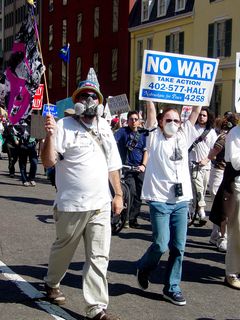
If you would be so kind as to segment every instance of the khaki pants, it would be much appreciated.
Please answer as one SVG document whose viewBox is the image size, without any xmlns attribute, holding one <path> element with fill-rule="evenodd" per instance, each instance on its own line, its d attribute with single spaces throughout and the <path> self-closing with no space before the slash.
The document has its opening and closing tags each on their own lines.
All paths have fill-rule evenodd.
<svg viewBox="0 0 240 320">
<path fill-rule="evenodd" d="M 110 213 L 110 204 L 107 204 L 102 210 L 82 212 L 66 212 L 54 211 L 54 216 L 56 228 L 56 241 L 52 244 L 49 260 L 48 272 L 44 280 L 50 287 L 55 288 L 59 287 L 60 283 L 66 272 L 81 238 L 84 240 L 85 252 L 86 260 L 83 269 L 83 294 L 87 306 L 86 309 L 87 316 L 91 318 L 104 309 L 106 309 L 109 301 L 108 294 L 108 286 L 106 277 L 109 258 L 110 242 L 111 236 Z"/>
<path fill-rule="evenodd" d="M 240 183 L 238 182 L 233 183 L 234 194 L 232 204 L 232 208 L 230 205 L 228 215 L 228 223 L 227 221 L 228 228 L 227 241 L 228 239 L 227 246 L 227 250 L 225 262 L 226 262 L 226 275 L 235 274 L 240 274 Z"/>
<path fill-rule="evenodd" d="M 210 173 L 210 169 L 204 169 L 200 167 L 195 167 L 193 170 L 192 175 L 194 184 L 195 184 L 197 191 L 200 197 L 198 204 L 199 207 L 204 207 L 206 206 L 205 197 L 206 192 L 209 180 Z"/>
</svg>

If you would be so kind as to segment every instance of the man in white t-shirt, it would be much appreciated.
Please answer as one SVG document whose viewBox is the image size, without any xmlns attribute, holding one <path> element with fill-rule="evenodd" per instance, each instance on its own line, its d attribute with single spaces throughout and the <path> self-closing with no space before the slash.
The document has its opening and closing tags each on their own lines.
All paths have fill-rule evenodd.
<svg viewBox="0 0 240 320">
<path fill-rule="evenodd" d="M 56 166 L 56 185 L 57 193 L 54 205 L 54 216 L 56 228 L 56 239 L 52 246 L 49 261 L 48 272 L 45 278 L 45 287 L 48 299 L 55 304 L 61 304 L 65 303 L 65 297 L 59 288 L 60 283 L 66 272 L 81 238 L 84 240 L 86 260 L 83 269 L 83 294 L 86 305 L 86 319 L 103 320 L 118 320 L 119 318 L 106 313 L 109 298 L 107 281 L 106 276 L 109 258 L 110 242 L 111 235 L 110 212 L 111 199 L 109 189 L 109 179 L 113 187 L 115 195 L 112 201 L 112 211 L 119 215 L 123 206 L 119 172 L 122 165 L 115 140 L 109 125 L 106 120 L 98 116 L 98 105 L 102 103 L 103 98 L 96 83 L 87 80 L 80 83 L 78 89 L 73 93 L 72 98 L 75 105 L 75 115 L 61 119 L 56 123 L 51 115 L 46 116 L 46 137 L 41 154 L 43 165 L 47 167 Z"/>
<path fill-rule="evenodd" d="M 203 107 L 198 117 L 195 127 L 198 132 L 198 136 L 203 137 L 192 149 L 189 155 L 190 162 L 190 166 L 194 165 L 192 171 L 193 181 L 197 190 L 199 196 L 198 205 L 198 214 L 200 219 L 204 221 L 206 217 L 205 210 L 206 203 L 205 200 L 205 196 L 209 180 L 211 167 L 211 161 L 208 157 L 209 152 L 214 146 L 215 141 L 217 140 L 217 136 L 216 132 L 213 128 L 214 122 L 214 118 L 207 107 Z"/>
<path fill-rule="evenodd" d="M 147 143 L 147 149 L 149 157 L 146 169 L 142 191 L 142 198 L 149 204 L 153 236 L 153 242 L 138 263 L 137 279 L 140 286 L 143 290 L 148 289 L 150 273 L 155 270 L 163 253 L 169 249 L 169 257 L 165 274 L 163 293 L 164 298 L 177 305 L 185 305 L 186 301 L 181 291 L 180 285 L 182 270 L 182 264 L 185 247 L 187 228 L 188 202 L 192 197 L 191 183 L 188 162 L 188 149 L 196 138 L 197 134 L 194 125 L 200 111 L 201 107 L 195 107 L 192 112 L 188 121 L 181 127 L 180 114 L 175 108 L 169 108 L 164 110 L 159 121 L 159 125 L 155 131 L 151 130 L 156 124 L 156 113 L 154 104 L 151 102 L 147 102 L 147 120 L 146 125 L 150 132 Z"/>
</svg>

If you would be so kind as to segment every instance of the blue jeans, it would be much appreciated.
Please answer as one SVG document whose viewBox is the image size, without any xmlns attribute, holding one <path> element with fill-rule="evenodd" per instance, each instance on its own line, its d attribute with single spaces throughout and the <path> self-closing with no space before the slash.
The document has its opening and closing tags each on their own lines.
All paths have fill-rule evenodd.
<svg viewBox="0 0 240 320">
<path fill-rule="evenodd" d="M 187 230 L 187 220 L 188 202 L 182 202 L 174 204 L 163 203 L 161 202 L 149 201 L 150 213 L 153 236 L 153 242 L 141 259 L 138 262 L 138 268 L 148 274 L 156 268 L 163 253 L 169 249 L 169 256 L 167 265 L 163 292 L 180 292 L 181 290 L 179 286 L 181 280 L 182 270 L 182 265 L 185 247 Z"/>
</svg>

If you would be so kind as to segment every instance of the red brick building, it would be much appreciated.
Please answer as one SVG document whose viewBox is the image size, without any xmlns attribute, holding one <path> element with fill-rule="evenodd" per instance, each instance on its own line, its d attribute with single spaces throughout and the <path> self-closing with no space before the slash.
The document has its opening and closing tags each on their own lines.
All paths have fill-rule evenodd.
<svg viewBox="0 0 240 320">
<path fill-rule="evenodd" d="M 46 77 L 50 102 L 54 103 L 59 100 L 66 98 L 68 90 L 70 97 L 80 80 L 85 80 L 90 67 L 94 68 L 97 74 L 101 90 L 105 98 L 111 95 L 113 96 L 124 93 L 128 95 L 129 91 L 130 53 L 130 42 L 128 28 L 128 17 L 135 0 L 90 0 L 86 1 L 66 0 L 42 0 L 41 17 L 41 43 L 43 54 L 44 63 L 46 67 Z M 70 55 L 69 72 L 67 72 L 67 65 L 59 56 L 59 50 L 68 43 L 70 44 Z M 66 74 L 69 74 L 69 83 L 67 80 Z"/>
</svg>

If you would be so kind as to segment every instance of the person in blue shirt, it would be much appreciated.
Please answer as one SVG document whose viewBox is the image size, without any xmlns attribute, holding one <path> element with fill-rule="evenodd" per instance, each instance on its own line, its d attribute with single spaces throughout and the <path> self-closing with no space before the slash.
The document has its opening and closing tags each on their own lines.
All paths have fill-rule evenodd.
<svg viewBox="0 0 240 320">
<path fill-rule="evenodd" d="M 135 169 L 124 169 L 125 180 L 130 190 L 131 196 L 131 206 L 129 220 L 129 226 L 132 228 L 140 228 L 140 225 L 138 223 L 137 218 L 139 214 L 141 205 L 141 193 L 145 169 L 147 163 L 146 136 L 145 132 L 140 132 L 140 122 L 139 113 L 136 111 L 129 111 L 127 117 L 127 122 L 128 126 L 119 128 L 114 135 L 117 143 L 119 152 L 122 160 L 123 165 L 132 166 Z"/>
</svg>

